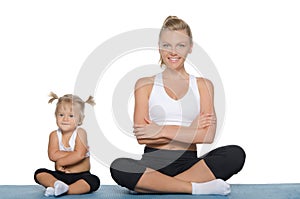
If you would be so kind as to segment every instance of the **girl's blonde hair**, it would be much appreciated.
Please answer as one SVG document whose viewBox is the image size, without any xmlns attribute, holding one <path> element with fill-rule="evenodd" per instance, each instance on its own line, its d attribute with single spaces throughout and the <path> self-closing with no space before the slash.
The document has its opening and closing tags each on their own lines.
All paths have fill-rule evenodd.
<svg viewBox="0 0 300 199">
<path fill-rule="evenodd" d="M 160 39 L 162 31 L 167 29 L 168 30 L 172 31 L 185 30 L 190 39 L 191 44 L 193 43 L 192 34 L 191 30 L 189 26 L 186 22 L 181 19 L 180 19 L 176 16 L 168 16 L 165 20 L 159 34 L 159 39 Z M 161 66 L 165 64 L 162 59 L 161 54 L 160 56 L 160 60 L 159 62 Z"/>
<path fill-rule="evenodd" d="M 55 93 L 51 92 L 50 91 L 49 97 L 51 97 L 51 98 L 48 102 L 48 103 L 52 103 L 53 101 L 57 99 L 58 101 L 56 105 L 55 114 L 56 115 L 57 115 L 58 107 L 61 103 L 66 102 L 66 103 L 70 103 L 74 106 L 75 105 L 79 106 L 79 121 L 78 125 L 81 125 L 83 121 L 84 117 L 85 102 L 93 106 L 95 105 L 95 102 L 93 97 L 91 96 L 90 95 L 86 101 L 84 101 L 79 97 L 77 95 L 67 94 L 61 97 L 58 97 Z"/>
</svg>

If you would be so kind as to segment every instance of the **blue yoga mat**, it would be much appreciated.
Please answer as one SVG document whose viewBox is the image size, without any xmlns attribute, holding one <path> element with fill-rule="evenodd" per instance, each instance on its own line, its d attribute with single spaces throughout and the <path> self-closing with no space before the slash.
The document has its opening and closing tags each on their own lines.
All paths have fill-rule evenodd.
<svg viewBox="0 0 300 199">
<path fill-rule="evenodd" d="M 231 185 L 231 192 L 228 196 L 210 195 L 200 195 L 178 194 L 130 194 L 128 190 L 119 186 L 111 185 L 102 185 L 99 190 L 95 192 L 90 194 L 78 195 L 65 195 L 58 198 L 65 199 L 74 199 L 78 198 L 83 199 L 129 199 L 133 198 L 140 199 L 185 199 L 189 198 L 210 199 L 300 199 L 300 184 L 235 184 Z M 46 197 L 43 195 L 45 190 L 42 186 L 36 185 L 0 185 L 0 199 L 35 199 L 46 198 L 50 199 L 55 197 Z"/>
</svg>

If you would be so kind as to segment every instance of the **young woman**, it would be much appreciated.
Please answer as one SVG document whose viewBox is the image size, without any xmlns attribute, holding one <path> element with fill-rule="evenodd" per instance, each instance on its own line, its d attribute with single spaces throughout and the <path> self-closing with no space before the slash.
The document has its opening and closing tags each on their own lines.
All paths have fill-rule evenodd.
<svg viewBox="0 0 300 199">
<path fill-rule="evenodd" d="M 56 94 L 52 93 L 50 94 L 52 99 L 48 100 L 50 104 L 54 99 L 58 99 L 55 112 L 57 126 L 60 128 L 51 132 L 49 140 L 48 151 L 49 159 L 55 163 L 55 172 L 47 169 L 39 169 L 35 172 L 34 177 L 35 181 L 46 188 L 45 195 L 48 196 L 59 196 L 65 194 L 78 194 L 89 193 L 97 190 L 100 185 L 100 181 L 98 177 L 90 173 L 90 161 L 87 140 L 87 134 L 85 130 L 79 127 L 82 123 L 84 118 L 84 111 L 85 103 L 94 104 L 93 98 L 91 97 L 85 102 L 82 99 L 75 95 L 68 94 L 58 98 Z"/>
<path fill-rule="evenodd" d="M 193 44 L 191 31 L 189 25 L 181 19 L 171 16 L 164 21 L 159 37 L 159 44 L 161 60 L 161 65 L 166 68 L 163 72 L 151 77 L 143 77 L 136 82 L 135 93 L 134 128 L 134 132 L 139 144 L 146 144 L 142 160 L 136 160 L 125 158 L 116 159 L 111 165 L 111 176 L 120 185 L 140 193 L 178 193 L 201 194 L 215 194 L 226 195 L 230 193 L 230 186 L 225 181 L 242 169 L 245 159 L 245 153 L 241 147 L 234 145 L 217 148 L 201 157 L 197 157 L 197 144 L 213 143 L 216 129 L 216 117 L 214 107 L 214 95 L 213 84 L 208 79 L 195 77 L 187 73 L 184 65 L 186 58 L 192 51 Z"/>
</svg>

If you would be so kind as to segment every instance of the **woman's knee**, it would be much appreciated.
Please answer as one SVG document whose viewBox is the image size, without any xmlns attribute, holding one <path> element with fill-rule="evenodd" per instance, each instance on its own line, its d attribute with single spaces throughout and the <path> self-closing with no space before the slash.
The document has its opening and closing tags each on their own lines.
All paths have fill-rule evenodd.
<svg viewBox="0 0 300 199">
<path fill-rule="evenodd" d="M 231 161 L 233 161 L 236 172 L 236 173 L 240 171 L 243 167 L 245 162 L 246 156 L 246 154 L 242 147 L 236 145 L 232 145 L 230 150 L 230 156 L 234 159 Z"/>
<path fill-rule="evenodd" d="M 228 147 L 226 151 L 227 155 L 225 156 L 226 158 L 225 162 L 226 166 L 223 167 L 226 168 L 224 174 L 225 174 L 224 178 L 227 179 L 231 177 L 232 175 L 236 174 L 241 171 L 244 165 L 246 157 L 246 154 L 242 147 L 235 145 L 229 145 L 231 146 L 226 146 Z"/>
<path fill-rule="evenodd" d="M 127 160 L 124 158 L 120 158 L 115 160 L 111 163 L 110 168 L 110 172 L 113 179 L 119 184 L 119 178 L 122 174 L 123 173 L 123 169 L 121 168 L 125 168 L 127 164 Z"/>
<path fill-rule="evenodd" d="M 139 179 L 142 175 L 144 172 L 146 168 L 143 166 L 138 164 L 138 161 L 136 160 L 131 159 L 127 158 L 121 158 L 114 160 L 111 164 L 110 169 L 111 175 L 115 182 L 120 185 L 129 189 L 134 190 L 134 188 Z"/>
<path fill-rule="evenodd" d="M 230 146 L 226 146 L 218 148 L 214 150 L 206 157 L 204 159 L 206 163 L 217 178 L 219 178 L 225 180 L 229 179 L 231 176 L 237 173 L 243 168 L 246 156 L 245 152 L 240 146 L 234 145 L 228 145 Z"/>
</svg>

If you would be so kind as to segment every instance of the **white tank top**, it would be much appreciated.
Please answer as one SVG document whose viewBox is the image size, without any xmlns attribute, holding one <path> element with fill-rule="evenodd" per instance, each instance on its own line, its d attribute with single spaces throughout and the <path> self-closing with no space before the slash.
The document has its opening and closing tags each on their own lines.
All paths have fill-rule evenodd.
<svg viewBox="0 0 300 199">
<path fill-rule="evenodd" d="M 71 136 L 69 140 L 69 147 L 64 146 L 63 142 L 62 141 L 62 133 L 60 129 L 59 129 L 55 132 L 57 132 L 58 141 L 59 145 L 59 150 L 62 151 L 74 151 L 75 146 L 75 142 L 77 135 L 77 128 L 76 128 Z M 86 157 L 89 157 L 90 156 L 89 152 L 87 152 L 86 155 Z"/>
<path fill-rule="evenodd" d="M 197 79 L 192 75 L 189 75 L 189 88 L 186 94 L 181 98 L 177 100 L 172 99 L 166 92 L 163 84 L 162 73 L 160 73 L 155 76 L 153 87 L 149 99 L 149 114 L 150 120 L 160 125 L 170 125 L 189 126 L 195 118 L 199 115 L 200 111 L 200 97 L 197 83 Z"/>
</svg>

